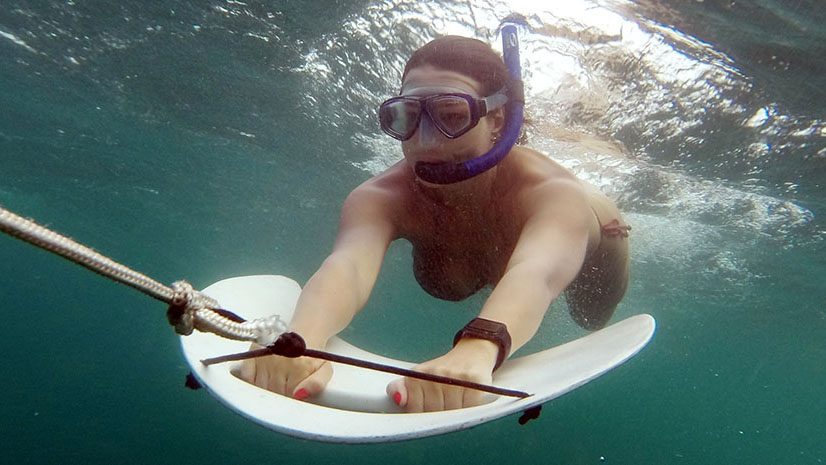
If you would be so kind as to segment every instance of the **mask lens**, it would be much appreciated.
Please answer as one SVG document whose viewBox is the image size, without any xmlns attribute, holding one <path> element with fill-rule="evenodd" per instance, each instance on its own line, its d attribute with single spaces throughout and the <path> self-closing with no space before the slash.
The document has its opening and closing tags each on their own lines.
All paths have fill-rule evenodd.
<svg viewBox="0 0 826 465">
<path fill-rule="evenodd" d="M 433 98 L 428 101 L 428 110 L 435 124 L 439 126 L 445 133 L 452 137 L 457 137 L 463 134 L 473 126 L 472 116 L 469 102 L 465 99 L 457 96 L 451 96 L 447 95 Z"/>
<path fill-rule="evenodd" d="M 417 128 L 421 111 L 421 106 L 419 102 L 414 100 L 396 99 L 391 99 L 382 104 L 379 111 L 380 123 L 382 128 L 386 133 L 399 140 L 406 140 L 411 137 Z"/>
</svg>

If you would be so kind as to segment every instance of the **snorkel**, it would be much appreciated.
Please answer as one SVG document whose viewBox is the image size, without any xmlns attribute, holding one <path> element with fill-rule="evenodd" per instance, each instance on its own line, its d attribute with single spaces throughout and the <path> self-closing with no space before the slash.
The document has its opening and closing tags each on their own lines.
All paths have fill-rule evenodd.
<svg viewBox="0 0 826 465">
<path fill-rule="evenodd" d="M 500 24 L 503 46 L 503 59 L 509 73 L 508 94 L 508 100 L 505 106 L 505 125 L 499 140 L 489 151 L 475 158 L 459 163 L 434 163 L 418 162 L 415 166 L 415 173 L 421 179 L 432 184 L 453 184 L 469 179 L 486 171 L 498 164 L 511 150 L 519 135 L 523 119 L 524 93 L 519 56 L 517 25 L 524 24 L 524 19 L 517 15 L 510 15 Z"/>
</svg>

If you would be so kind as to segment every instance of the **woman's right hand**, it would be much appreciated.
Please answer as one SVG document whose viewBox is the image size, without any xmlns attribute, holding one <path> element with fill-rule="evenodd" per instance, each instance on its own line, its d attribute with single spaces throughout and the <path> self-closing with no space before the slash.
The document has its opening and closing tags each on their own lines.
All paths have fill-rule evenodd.
<svg viewBox="0 0 826 465">
<path fill-rule="evenodd" d="M 300 400 L 315 396 L 321 392 L 332 377 L 332 365 L 328 362 L 307 357 L 290 358 L 274 355 L 244 360 L 241 368 L 240 377 L 247 382 L 270 391 Z M 253 344 L 250 350 L 259 349 L 263 346 Z"/>
</svg>

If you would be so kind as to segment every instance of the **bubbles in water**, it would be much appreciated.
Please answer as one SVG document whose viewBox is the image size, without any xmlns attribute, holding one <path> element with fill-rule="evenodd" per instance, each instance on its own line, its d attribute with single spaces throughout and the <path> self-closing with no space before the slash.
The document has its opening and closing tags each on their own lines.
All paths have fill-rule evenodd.
<svg viewBox="0 0 826 465">
<path fill-rule="evenodd" d="M 821 122 L 799 120 L 783 114 L 772 104 L 751 107 L 753 89 L 728 56 L 708 44 L 650 20 L 628 17 L 592 2 L 578 0 L 545 12 L 542 7 L 517 3 L 515 9 L 529 18 L 530 32 L 520 36 L 524 78 L 526 83 L 528 145 L 546 154 L 613 197 L 634 222 L 637 237 L 650 230 L 671 232 L 635 242 L 635 260 L 669 259 L 682 268 L 702 257 L 705 272 L 742 281 L 753 277 L 739 252 L 706 251 L 708 243 L 726 234 L 739 235 L 746 244 L 768 239 L 790 246 L 811 236 L 814 213 L 793 201 L 775 196 L 763 172 L 776 161 L 777 152 L 794 150 L 794 137 L 808 139 L 825 131 Z M 418 47 L 439 34 L 455 33 L 478 37 L 498 48 L 496 29 L 505 6 L 501 1 L 467 4 L 396 1 L 374 4 L 363 15 L 343 23 L 341 30 L 316 40 L 297 72 L 316 84 L 304 99 L 319 122 L 337 128 L 359 125 L 364 129 L 351 136 L 366 156 L 352 160 L 352 164 L 374 176 L 402 158 L 398 142 L 383 137 L 373 116 L 378 102 L 397 92 L 404 61 Z M 793 196 L 799 191 L 799 182 L 782 183 L 782 194 Z M 822 149 L 812 157 L 824 157 Z"/>
</svg>

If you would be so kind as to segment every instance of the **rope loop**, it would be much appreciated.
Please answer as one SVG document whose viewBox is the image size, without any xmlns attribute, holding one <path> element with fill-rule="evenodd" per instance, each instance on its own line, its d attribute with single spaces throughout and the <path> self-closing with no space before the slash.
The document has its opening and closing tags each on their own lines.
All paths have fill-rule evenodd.
<svg viewBox="0 0 826 465">
<path fill-rule="evenodd" d="M 195 328 L 196 313 L 200 310 L 218 308 L 218 303 L 210 297 L 194 289 L 192 285 L 185 281 L 177 281 L 172 284 L 172 297 L 167 312 L 167 318 L 169 322 L 174 328 L 177 333 L 183 335 L 191 335 Z"/>
</svg>

